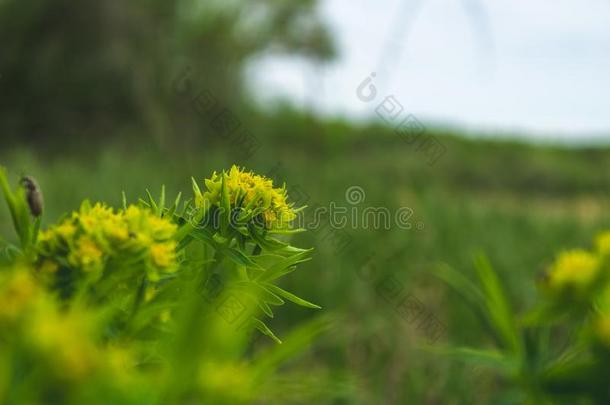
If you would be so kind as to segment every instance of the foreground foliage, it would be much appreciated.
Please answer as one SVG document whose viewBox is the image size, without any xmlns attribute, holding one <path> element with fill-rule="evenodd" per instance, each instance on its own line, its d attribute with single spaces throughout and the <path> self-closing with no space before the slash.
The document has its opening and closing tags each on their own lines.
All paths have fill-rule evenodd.
<svg viewBox="0 0 610 405">
<path fill-rule="evenodd" d="M 478 257 L 475 264 L 480 286 L 474 284 L 460 273 L 448 267 L 441 268 L 437 274 L 456 289 L 472 306 L 488 330 L 495 347 L 491 349 L 461 347 L 450 349 L 449 353 L 476 365 L 494 369 L 506 385 L 501 398 L 512 403 L 552 404 L 557 403 L 587 403 L 606 404 L 610 402 L 610 390 L 608 384 L 610 373 L 610 232 L 604 232 L 597 236 L 593 251 L 578 249 L 561 252 L 539 282 L 540 297 L 536 306 L 524 314 L 517 314 L 508 301 L 502 283 L 485 257 Z"/>
<path fill-rule="evenodd" d="M 215 403 L 269 401 L 291 394 L 296 398 L 313 397 L 328 388 L 314 377 L 292 376 L 290 372 L 276 373 L 278 366 L 307 347 L 312 338 L 329 324 L 323 317 L 304 324 L 286 336 L 284 345 L 263 319 L 273 317 L 275 308 L 289 301 L 311 309 L 317 306 L 277 286 L 279 280 L 309 258 L 312 249 L 300 249 L 272 235 L 299 232 L 290 225 L 297 211 L 288 201 L 285 189 L 274 188 L 272 181 L 234 167 L 230 171 L 214 175 L 204 183 L 206 192 L 202 192 L 198 181 L 193 180 L 194 198 L 181 204 L 181 195 L 167 205 L 164 189 L 158 199 L 148 198 L 116 209 L 102 203 L 83 202 L 80 208 L 45 230 L 39 231 L 40 219 L 28 204 L 30 190 L 11 188 L 4 169 L 0 169 L 0 182 L 21 244 L 2 243 L 0 275 L 0 403 Z M 253 351 L 259 333 L 273 339 L 260 350 Z M 295 379 L 312 385 L 306 392 L 292 389 Z"/>
</svg>

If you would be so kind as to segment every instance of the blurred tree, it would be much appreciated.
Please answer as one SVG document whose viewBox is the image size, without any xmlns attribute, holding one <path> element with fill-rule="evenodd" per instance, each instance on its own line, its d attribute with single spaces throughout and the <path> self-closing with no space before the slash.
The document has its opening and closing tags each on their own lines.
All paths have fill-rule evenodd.
<svg viewBox="0 0 610 405">
<path fill-rule="evenodd" d="M 188 65 L 198 87 L 208 89 L 233 108 L 239 105 L 244 95 L 243 67 L 253 56 L 277 52 L 298 54 L 311 59 L 326 60 L 333 56 L 333 47 L 327 31 L 316 14 L 316 0 L 289 1 L 285 0 L 180 0 L 172 1 L 150 0 L 78 0 L 0 0 L 0 132 L 3 142 L 11 140 L 33 142 L 86 138 L 87 143 L 93 138 L 106 139 L 110 134 L 143 133 L 154 135 L 159 141 L 168 140 L 172 133 L 185 128 L 201 127 L 197 114 L 174 114 L 181 106 L 170 84 Z"/>
</svg>

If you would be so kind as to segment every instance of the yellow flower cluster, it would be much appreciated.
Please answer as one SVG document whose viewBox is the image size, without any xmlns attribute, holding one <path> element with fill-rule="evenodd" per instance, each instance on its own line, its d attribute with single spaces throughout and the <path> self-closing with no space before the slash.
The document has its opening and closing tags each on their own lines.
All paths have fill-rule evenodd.
<svg viewBox="0 0 610 405">
<path fill-rule="evenodd" d="M 594 313 L 591 319 L 593 336 L 606 348 L 610 350 L 610 231 L 599 234 L 595 239 L 595 247 L 594 251 L 578 250 L 565 251 L 559 255 L 553 265 L 550 266 L 546 285 L 549 291 L 555 299 L 554 302 L 569 307 L 578 306 L 584 304 L 585 308 L 594 308 Z"/>
<path fill-rule="evenodd" d="M 117 350 L 112 348 L 104 349 L 95 342 L 94 316 L 81 310 L 62 310 L 56 301 L 37 281 L 29 268 L 20 266 L 12 269 L 1 269 L 0 274 L 0 340 L 6 342 L 18 341 L 19 350 L 24 350 L 31 356 L 35 356 L 39 367 L 45 366 L 58 378 L 65 380 L 81 380 L 99 372 L 122 375 L 127 368 L 112 361 Z"/>
<path fill-rule="evenodd" d="M 140 258 L 144 264 L 151 279 L 156 280 L 160 274 L 174 271 L 176 267 L 176 243 L 173 238 L 177 228 L 172 222 L 154 215 L 147 209 L 132 205 L 126 209 L 115 212 L 112 208 L 100 203 L 93 205 L 84 202 L 80 210 L 58 224 L 40 233 L 38 244 L 41 258 L 39 270 L 50 274 L 61 267 L 82 271 L 86 273 L 102 271 L 109 261 L 115 259 L 120 264 L 121 258 L 129 259 L 132 264 L 134 257 Z"/>
<path fill-rule="evenodd" d="M 610 262 L 610 230 L 599 234 L 595 239 L 595 249 L 591 251 L 580 249 L 572 250 L 560 253 L 555 261 L 550 267 L 548 271 L 547 286 L 552 293 L 563 293 L 570 292 L 580 294 L 582 297 L 593 288 L 601 289 L 604 283 L 610 280 L 610 275 L 604 270 Z"/>
<path fill-rule="evenodd" d="M 287 193 L 285 187 L 274 188 L 272 179 L 252 173 L 233 165 L 228 173 L 218 173 L 214 172 L 211 178 L 204 180 L 207 191 L 195 201 L 199 207 L 220 206 L 222 183 L 223 175 L 225 175 L 225 184 L 229 197 L 231 208 L 239 207 L 259 211 L 264 224 L 267 229 L 288 228 L 296 216 L 293 206 L 287 202 Z"/>
<path fill-rule="evenodd" d="M 572 250 L 561 253 L 551 267 L 549 274 L 548 282 L 551 289 L 557 291 L 573 288 L 579 290 L 587 289 L 594 281 L 598 273 L 599 265 L 599 260 L 597 256 L 584 250 Z"/>
</svg>

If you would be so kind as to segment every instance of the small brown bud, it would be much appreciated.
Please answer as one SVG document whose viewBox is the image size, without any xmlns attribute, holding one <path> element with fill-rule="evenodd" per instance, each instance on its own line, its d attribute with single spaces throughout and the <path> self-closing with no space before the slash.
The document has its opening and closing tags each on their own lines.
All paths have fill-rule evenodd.
<svg viewBox="0 0 610 405">
<path fill-rule="evenodd" d="M 40 217 L 42 214 L 44 206 L 44 201 L 43 197 L 42 192 L 36 181 L 33 177 L 29 176 L 25 176 L 21 178 L 21 183 L 25 189 L 26 193 L 26 200 L 29 206 L 31 214 L 35 217 Z"/>
</svg>

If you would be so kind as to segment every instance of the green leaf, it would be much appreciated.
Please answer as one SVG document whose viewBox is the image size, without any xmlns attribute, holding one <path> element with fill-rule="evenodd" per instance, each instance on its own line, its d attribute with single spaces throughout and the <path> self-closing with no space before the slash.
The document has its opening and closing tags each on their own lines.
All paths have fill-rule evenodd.
<svg viewBox="0 0 610 405">
<path fill-rule="evenodd" d="M 253 321 L 254 325 L 260 332 L 274 340 L 277 344 L 282 344 L 282 342 L 267 326 L 264 322 L 256 318 Z"/>
<path fill-rule="evenodd" d="M 146 188 L 146 192 L 148 199 L 148 201 L 152 210 L 155 215 L 158 215 L 159 211 L 158 207 L 156 203 L 149 190 L 147 189 Z"/>
<path fill-rule="evenodd" d="M 173 204 L 169 209 L 168 211 L 168 215 L 170 218 L 174 216 L 179 207 L 182 194 L 183 193 L 179 192 Z"/>
<path fill-rule="evenodd" d="M 258 301 L 257 304 L 265 314 L 271 318 L 274 318 L 274 315 L 272 310 L 268 304 L 263 301 Z"/>
<path fill-rule="evenodd" d="M 321 307 L 317 305 L 300 298 L 290 292 L 286 291 L 279 287 L 268 283 L 262 284 L 268 289 L 273 292 L 282 297 L 298 305 L 309 308 L 317 309 L 321 309 Z"/>
<path fill-rule="evenodd" d="M 451 287 L 476 309 L 479 310 L 485 306 L 485 298 L 481 291 L 469 280 L 459 272 L 452 268 L 444 264 L 440 264 L 435 270 L 433 274 L 445 282 Z"/>
<path fill-rule="evenodd" d="M 256 354 L 254 361 L 259 377 L 261 381 L 266 381 L 272 373 L 289 359 L 294 359 L 301 353 L 308 349 L 313 341 L 321 334 L 328 331 L 334 325 L 341 324 L 340 320 L 327 315 L 323 315 L 317 317 L 310 321 L 301 324 L 290 332 L 284 340 L 284 344 L 280 345 L 266 347 Z"/>
<path fill-rule="evenodd" d="M 220 229 L 222 234 L 226 235 L 229 229 L 231 217 L 231 213 L 230 198 L 228 188 L 226 184 L 226 180 L 227 176 L 223 170 L 221 183 L 220 206 Z"/>
<path fill-rule="evenodd" d="M 14 192 L 12 191 L 7 179 L 6 170 L 2 167 L 0 167 L 0 184 L 12 218 L 15 231 L 19 237 L 21 245 L 23 249 L 27 248 L 32 240 L 33 235 L 32 233 L 29 207 L 26 201 L 24 189 L 20 187 Z"/>
<path fill-rule="evenodd" d="M 161 192 L 159 200 L 159 213 L 160 217 L 162 215 L 165 208 L 166 197 L 165 186 L 166 185 L 162 185 L 161 190 Z"/>
<path fill-rule="evenodd" d="M 245 254 L 239 250 L 219 243 L 210 232 L 202 228 L 196 228 L 190 231 L 189 235 L 198 240 L 204 241 L 222 253 L 228 258 L 237 264 L 248 267 L 253 267 L 259 269 L 259 266 Z"/>
<path fill-rule="evenodd" d="M 306 229 L 302 228 L 298 228 L 294 229 L 284 229 L 268 230 L 267 233 L 270 234 L 296 234 L 304 232 L 306 232 Z"/>
<path fill-rule="evenodd" d="M 291 256 L 287 257 L 272 265 L 263 273 L 256 278 L 261 281 L 269 281 L 274 280 L 281 277 L 286 274 L 292 272 L 297 264 L 305 262 L 311 260 L 311 258 L 306 256 L 312 251 L 308 250 L 306 251 L 298 252 Z"/>
<path fill-rule="evenodd" d="M 267 285 L 254 283 L 258 288 L 260 288 L 262 293 L 261 295 L 261 299 L 270 304 L 277 306 L 284 305 L 285 301 L 281 299 L 278 295 L 265 286 Z"/>
<path fill-rule="evenodd" d="M 494 350 L 488 350 L 465 347 L 458 347 L 452 348 L 431 349 L 442 354 L 447 355 L 474 365 L 488 367 L 500 370 L 506 373 L 516 373 L 517 371 L 518 363 L 512 358 L 507 357 L 501 352 Z"/>
<path fill-rule="evenodd" d="M 264 285 L 253 282 L 240 282 L 236 283 L 236 287 L 244 287 L 242 290 L 244 293 L 249 295 L 256 299 L 257 301 L 261 301 L 277 306 L 283 305 L 285 302 L 277 295 L 272 291 L 271 291 Z"/>
<path fill-rule="evenodd" d="M 509 349 L 515 354 L 519 355 L 523 353 L 522 343 L 518 333 L 514 316 L 512 310 L 504 292 L 500 282 L 486 257 L 482 255 L 478 255 L 475 259 L 475 266 L 485 297 L 485 302 L 490 322 L 504 344 Z"/>
<path fill-rule="evenodd" d="M 195 177 L 191 177 L 191 180 L 193 192 L 196 197 L 202 197 L 202 194 L 197 182 L 194 178 Z"/>
</svg>

